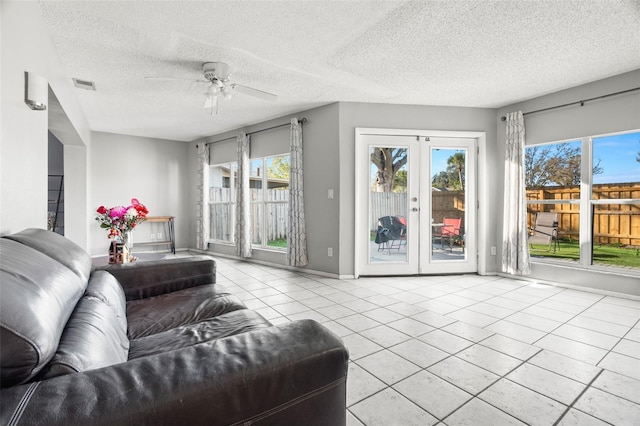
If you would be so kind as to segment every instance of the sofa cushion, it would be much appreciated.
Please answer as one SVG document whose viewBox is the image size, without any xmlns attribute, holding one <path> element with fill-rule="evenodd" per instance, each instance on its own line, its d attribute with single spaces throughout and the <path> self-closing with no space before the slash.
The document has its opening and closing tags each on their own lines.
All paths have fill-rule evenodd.
<svg viewBox="0 0 640 426">
<path fill-rule="evenodd" d="M 90 255 L 78 245 L 63 236 L 53 232 L 42 229 L 30 228 L 14 234 L 3 237 L 13 240 L 30 247 L 52 258 L 58 262 L 63 264 L 79 276 L 84 282 L 88 281 L 92 266 L 92 261 Z"/>
<path fill-rule="evenodd" d="M 194 345 L 199 343 L 212 341 L 222 338 L 271 326 L 270 322 L 254 311 L 246 309 L 241 309 L 193 324 L 184 325 L 167 331 L 132 340 L 129 353 L 129 359 L 133 359 L 153 355 Z"/>
<path fill-rule="evenodd" d="M 126 332 L 112 307 L 96 297 L 86 296 L 79 301 L 62 335 L 58 349 L 53 358 L 43 371 L 42 378 L 50 378 L 70 373 L 91 370 L 123 362 L 128 359 L 129 343 Z"/>
<path fill-rule="evenodd" d="M 86 282 L 68 268 L 50 257 L 16 241 L 0 237 L 0 317 L 0 344 L 1 382 L 3 387 L 26 382 L 33 378 L 51 359 L 54 355 L 65 325 L 86 287 Z"/>
<path fill-rule="evenodd" d="M 199 256 L 194 258 L 179 258 L 145 262 L 137 262 L 121 264 L 112 264 L 99 268 L 109 272 L 122 284 L 127 301 L 143 299 L 181 290 L 185 288 L 216 283 L 216 264 L 214 260 L 205 256 Z"/>
<path fill-rule="evenodd" d="M 109 273 L 104 271 L 95 271 L 91 276 L 89 283 L 85 292 L 85 297 L 95 297 L 110 307 L 114 312 L 116 319 L 120 322 L 120 326 L 123 330 L 127 330 L 126 305 L 125 295 L 121 286 L 115 277 Z"/>
<path fill-rule="evenodd" d="M 187 324 L 192 324 L 230 312 L 241 309 L 246 309 L 245 305 L 236 297 L 226 293 L 217 293 L 214 284 L 209 284 L 189 288 L 149 298 L 127 302 L 128 336 L 133 339 L 158 333 Z"/>
</svg>

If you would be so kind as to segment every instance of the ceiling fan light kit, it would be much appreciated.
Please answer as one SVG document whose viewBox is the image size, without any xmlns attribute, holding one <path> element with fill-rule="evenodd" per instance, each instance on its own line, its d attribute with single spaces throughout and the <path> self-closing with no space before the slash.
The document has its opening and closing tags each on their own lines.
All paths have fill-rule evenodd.
<svg viewBox="0 0 640 426">
<path fill-rule="evenodd" d="M 232 97 L 235 86 L 236 85 L 231 85 L 229 86 L 224 86 L 220 89 L 220 93 L 225 99 L 229 99 Z"/>
<path fill-rule="evenodd" d="M 205 93 L 205 99 L 204 108 L 211 108 L 211 115 L 216 115 L 218 112 L 218 98 L 221 97 L 226 100 L 230 99 L 236 91 L 267 101 L 273 102 L 277 100 L 277 96 L 271 93 L 230 82 L 231 78 L 232 70 L 231 66 L 223 62 L 205 62 L 202 66 L 202 70 L 204 79 L 193 80 L 198 83 L 208 83 L 210 84 Z M 170 77 L 166 78 L 158 77 L 145 77 L 145 79 L 156 80 L 189 80 L 189 79 Z"/>
</svg>

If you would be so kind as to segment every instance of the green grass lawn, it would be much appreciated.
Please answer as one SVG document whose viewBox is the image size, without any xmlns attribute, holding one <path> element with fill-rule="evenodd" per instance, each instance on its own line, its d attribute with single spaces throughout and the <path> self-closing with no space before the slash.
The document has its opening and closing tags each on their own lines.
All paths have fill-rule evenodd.
<svg viewBox="0 0 640 426">
<path fill-rule="evenodd" d="M 595 245 L 593 253 L 593 264 L 600 264 L 636 268 L 640 268 L 640 249 L 620 247 L 613 245 Z M 559 240 L 559 249 L 554 253 L 552 248 L 549 252 L 546 245 L 533 245 L 531 252 L 532 257 L 542 257 L 564 259 L 578 261 L 580 257 L 578 241 Z M 371 233 L 371 241 L 375 241 L 375 233 Z M 285 241 L 282 247 L 286 247 L 286 241 Z"/>
<path fill-rule="evenodd" d="M 630 248 L 620 247 L 613 245 L 595 245 L 593 251 L 593 263 L 607 265 L 640 268 L 640 250 L 635 248 Z M 533 245 L 531 252 L 532 257 L 542 257 L 574 260 L 578 261 L 580 257 L 579 248 L 579 241 L 559 240 L 559 249 L 554 254 L 553 248 L 547 252 L 547 246 L 541 245 Z"/>
<path fill-rule="evenodd" d="M 282 248 L 286 248 L 287 246 L 287 240 L 285 239 L 277 239 L 275 240 L 271 240 L 267 242 L 267 246 Z"/>
</svg>

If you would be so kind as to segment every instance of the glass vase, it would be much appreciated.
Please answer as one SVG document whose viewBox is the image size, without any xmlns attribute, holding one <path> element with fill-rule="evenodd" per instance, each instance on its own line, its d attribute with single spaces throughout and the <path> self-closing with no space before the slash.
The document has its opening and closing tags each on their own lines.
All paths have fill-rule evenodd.
<svg viewBox="0 0 640 426">
<path fill-rule="evenodd" d="M 118 264 L 127 263 L 131 262 L 135 260 L 130 251 L 129 243 L 131 239 L 129 233 L 121 233 L 111 242 L 109 250 L 109 264 Z"/>
</svg>

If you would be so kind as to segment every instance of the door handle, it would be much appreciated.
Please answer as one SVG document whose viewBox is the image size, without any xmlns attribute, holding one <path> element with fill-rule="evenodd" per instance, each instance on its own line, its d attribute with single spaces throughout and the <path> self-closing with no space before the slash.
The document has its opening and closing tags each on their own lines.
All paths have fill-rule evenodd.
<svg viewBox="0 0 640 426">
<path fill-rule="evenodd" d="M 415 212 L 419 211 L 419 208 L 415 207 L 414 208 L 413 206 L 412 211 Z"/>
</svg>

